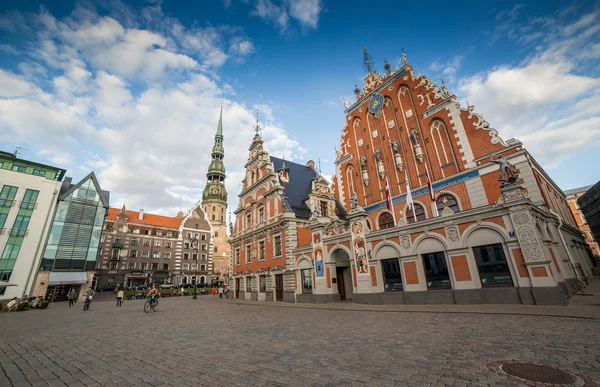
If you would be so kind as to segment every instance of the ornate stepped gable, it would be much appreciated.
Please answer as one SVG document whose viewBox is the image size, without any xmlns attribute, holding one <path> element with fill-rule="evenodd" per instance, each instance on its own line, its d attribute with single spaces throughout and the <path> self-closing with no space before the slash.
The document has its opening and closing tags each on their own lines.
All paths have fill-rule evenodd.
<svg viewBox="0 0 600 387">
<path fill-rule="evenodd" d="M 427 173 L 433 182 L 466 172 L 479 164 L 478 160 L 493 154 L 504 152 L 521 144 L 516 140 L 503 141 L 482 115 L 475 113 L 472 105 L 463 108 L 441 79 L 441 88 L 417 70 L 416 75 L 403 52 L 401 68 L 391 71 L 391 65 L 385 60 L 383 75 L 373 69 L 373 60 L 364 49 L 364 61 L 367 72 L 363 88 L 355 87 L 356 100 L 351 104 L 345 103 L 346 122 L 341 134 L 339 150 L 336 148 L 336 171 L 333 181 L 332 188 L 345 209 L 349 210 L 351 193 L 357 191 L 360 204 L 366 207 L 384 200 L 384 187 L 389 184 L 392 196 L 405 195 L 407 179 L 411 189 L 426 186 Z"/>
</svg>

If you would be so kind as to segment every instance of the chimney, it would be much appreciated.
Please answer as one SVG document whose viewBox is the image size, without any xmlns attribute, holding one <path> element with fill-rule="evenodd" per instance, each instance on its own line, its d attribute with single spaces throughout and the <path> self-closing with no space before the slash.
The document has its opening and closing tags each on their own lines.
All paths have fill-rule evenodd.
<svg viewBox="0 0 600 387">
<path fill-rule="evenodd" d="M 312 169 L 315 169 L 315 162 L 313 160 L 309 160 L 306 164 L 306 166 Z"/>
<path fill-rule="evenodd" d="M 139 220 L 143 220 L 144 214 L 144 209 L 140 209 L 138 218 Z"/>
</svg>

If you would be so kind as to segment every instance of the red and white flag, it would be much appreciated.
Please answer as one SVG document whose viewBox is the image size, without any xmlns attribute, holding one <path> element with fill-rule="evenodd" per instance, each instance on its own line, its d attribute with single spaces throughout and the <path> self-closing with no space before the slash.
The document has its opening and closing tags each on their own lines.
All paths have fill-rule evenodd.
<svg viewBox="0 0 600 387">
<path fill-rule="evenodd" d="M 391 191 L 389 184 L 389 181 L 386 177 L 386 185 L 385 189 L 386 201 L 386 206 L 387 210 L 391 212 L 394 221 L 394 225 L 396 225 L 395 215 L 392 202 Z"/>
</svg>

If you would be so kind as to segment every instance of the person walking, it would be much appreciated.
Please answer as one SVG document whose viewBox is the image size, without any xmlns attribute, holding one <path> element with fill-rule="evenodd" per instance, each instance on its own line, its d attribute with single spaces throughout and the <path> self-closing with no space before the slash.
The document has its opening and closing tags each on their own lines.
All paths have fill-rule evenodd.
<svg viewBox="0 0 600 387">
<path fill-rule="evenodd" d="M 224 290 L 222 286 L 220 288 L 219 286 L 218 292 L 219 294 L 219 298 L 222 299 L 223 294 Z"/>
<path fill-rule="evenodd" d="M 216 293 L 216 289 L 213 285 L 212 292 L 212 296 L 214 299 L 214 297 Z"/>
<path fill-rule="evenodd" d="M 122 306 L 122 302 L 124 295 L 124 291 L 122 287 L 120 287 L 118 292 L 117 295 L 117 306 Z"/>
<path fill-rule="evenodd" d="M 71 288 L 68 294 L 69 307 L 70 307 L 74 304 L 76 295 L 75 293 L 75 289 L 73 288 Z"/>
<path fill-rule="evenodd" d="M 227 299 L 228 298 L 229 292 L 230 291 L 228 287 L 225 289 L 225 294 Z"/>
</svg>

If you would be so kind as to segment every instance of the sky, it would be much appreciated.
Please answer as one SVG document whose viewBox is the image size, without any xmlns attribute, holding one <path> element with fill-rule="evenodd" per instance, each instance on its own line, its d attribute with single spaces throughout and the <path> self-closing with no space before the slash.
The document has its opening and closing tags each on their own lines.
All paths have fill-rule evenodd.
<svg viewBox="0 0 600 387">
<path fill-rule="evenodd" d="M 600 73 L 600 3 L 596 1 L 465 1 L 461 3 L 431 0 L 426 7 L 417 1 L 391 2 L 376 6 L 353 0 L 280 0 L 126 1 L 38 1 L 0 2 L 0 150 L 19 151 L 22 158 L 63 168 L 76 181 L 94 170 L 102 188 L 111 191 L 111 205 L 172 216 L 201 200 L 221 105 L 230 211 L 236 208 L 258 108 L 263 139 L 270 154 L 303 164 L 310 159 L 320 163 L 323 175 L 332 176 L 336 147 L 344 124 L 343 98 L 353 102 L 353 85 L 363 86 L 362 49 L 366 46 L 380 72 L 385 58 L 396 68 L 403 48 L 411 65 L 437 83 L 440 75 L 465 108 L 467 100 L 505 140 L 518 138 L 561 188 L 566 189 L 592 184 L 600 180 Z"/>
</svg>

